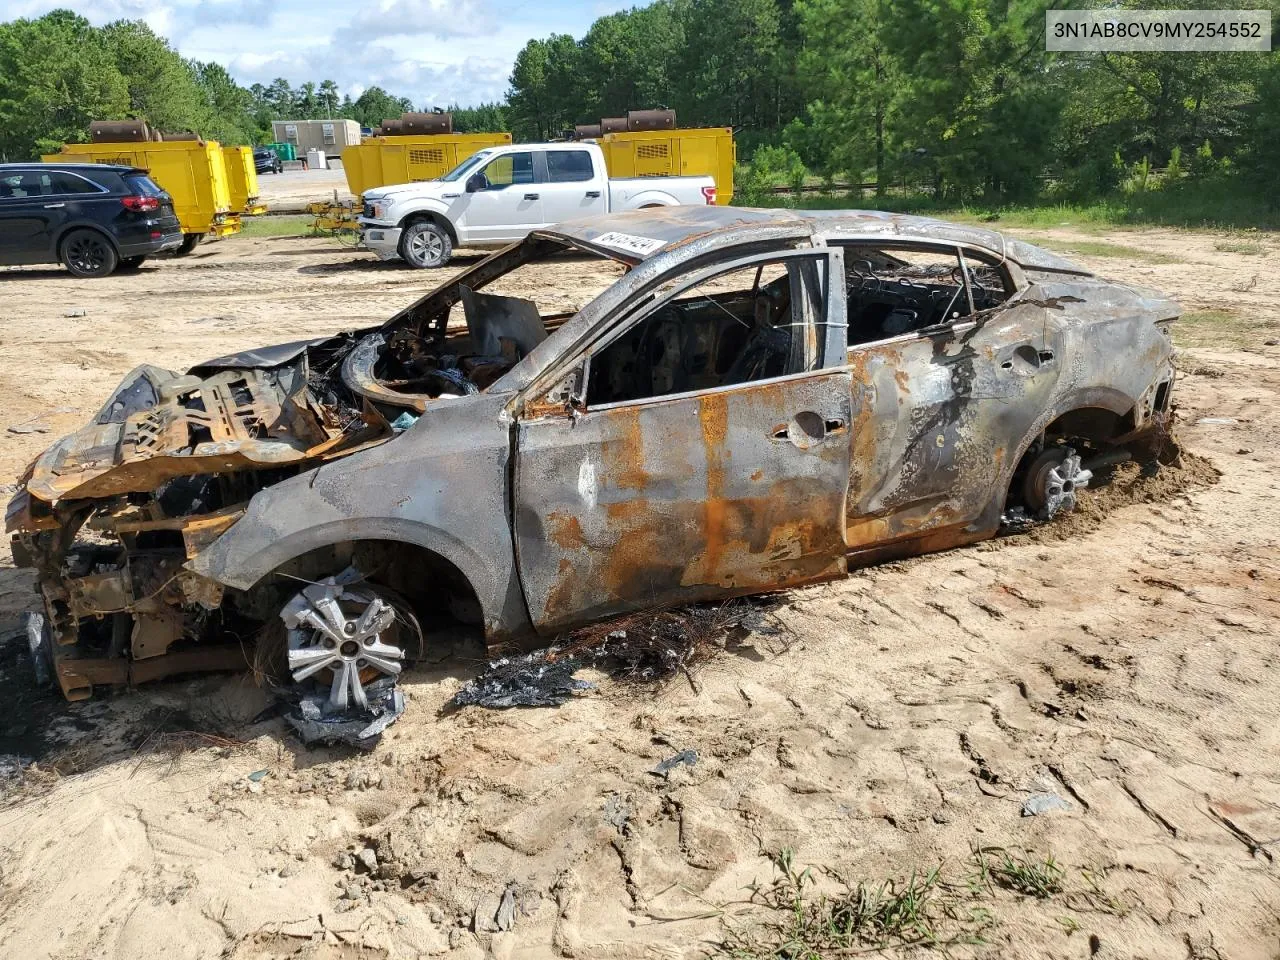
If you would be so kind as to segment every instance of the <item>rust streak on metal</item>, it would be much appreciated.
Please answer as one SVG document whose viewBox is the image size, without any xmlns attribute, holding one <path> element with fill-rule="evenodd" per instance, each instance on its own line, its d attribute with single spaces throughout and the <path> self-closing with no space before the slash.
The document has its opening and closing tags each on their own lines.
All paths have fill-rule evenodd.
<svg viewBox="0 0 1280 960">
<path fill-rule="evenodd" d="M 705 540 L 705 576 L 713 582 L 720 569 L 725 540 L 725 468 L 724 459 L 728 429 L 728 407 L 724 395 L 712 394 L 703 397 L 699 405 L 699 420 L 706 461 L 706 497 L 704 505 L 703 535 Z"/>
</svg>

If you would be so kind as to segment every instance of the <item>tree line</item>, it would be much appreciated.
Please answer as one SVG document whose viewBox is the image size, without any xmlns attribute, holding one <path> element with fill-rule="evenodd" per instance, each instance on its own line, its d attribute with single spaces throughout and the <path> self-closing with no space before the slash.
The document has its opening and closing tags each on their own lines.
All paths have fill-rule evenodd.
<svg viewBox="0 0 1280 960">
<path fill-rule="evenodd" d="M 71 11 L 57 10 L 36 19 L 22 19 L 0 24 L 0 160 L 28 160 L 59 149 L 63 143 L 87 141 L 90 121 L 139 117 L 161 131 L 192 131 L 227 144 L 257 144 L 271 141 L 271 120 L 339 117 L 355 119 L 368 128 L 413 110 L 431 108 L 373 86 L 354 98 L 340 95 L 335 81 L 307 82 L 295 87 L 281 77 L 266 85 L 240 86 L 222 65 L 186 59 L 142 21 L 121 20 L 98 28 Z M 455 107 L 455 125 L 462 133 L 508 129 L 500 104 L 483 104 L 476 107 Z"/>
<path fill-rule="evenodd" d="M 515 61 L 505 102 L 453 108 L 459 132 L 510 131 L 519 141 L 559 137 L 575 125 L 658 105 L 676 109 L 681 126 L 733 126 L 741 159 L 753 161 L 746 172 L 798 182 L 809 176 L 874 182 L 882 191 L 899 182 L 926 183 L 938 199 L 960 203 L 979 196 L 997 201 L 1035 198 L 1047 175 L 1069 194 L 1100 196 L 1157 167 L 1194 177 L 1245 177 L 1271 184 L 1280 170 L 1280 54 L 1224 53 L 1049 54 L 1044 50 L 1045 3 L 1037 0 L 660 0 L 596 19 L 580 40 L 560 33 L 527 42 Z M 164 130 L 191 130 L 234 144 L 269 141 L 272 118 L 349 117 L 369 127 L 423 105 L 373 86 L 352 100 L 330 80 L 293 87 L 286 79 L 241 88 L 221 65 L 184 59 L 141 21 L 120 21 L 97 29 L 66 10 L 0 25 L 0 156 L 19 160 L 86 137 L 89 120 L 137 116 Z M 1153 7 L 1159 0 L 1107 0 L 1107 6 Z M 1260 0 L 1229 0 L 1238 7 L 1258 7 Z"/>
<path fill-rule="evenodd" d="M 1269 183 L 1280 170 L 1280 55 L 1273 53 L 1046 53 L 1045 3 L 1034 0 L 661 0 L 597 19 L 580 40 L 559 34 L 529 42 L 516 58 L 507 102 L 512 129 L 518 137 L 546 137 L 573 125 L 657 105 L 676 108 L 680 124 L 738 126 L 739 153 L 796 180 L 805 174 L 877 183 L 881 190 L 898 181 L 927 182 L 937 197 L 956 203 L 978 196 L 1009 201 L 1037 196 L 1047 174 L 1076 195 L 1103 195 L 1142 169 L 1167 166 L 1196 175 L 1243 173 Z M 1107 0 L 1105 7 L 1151 8 L 1186 4 L 1145 0 Z M 1213 5 L 1252 8 L 1276 3 L 1231 0 Z"/>
</svg>

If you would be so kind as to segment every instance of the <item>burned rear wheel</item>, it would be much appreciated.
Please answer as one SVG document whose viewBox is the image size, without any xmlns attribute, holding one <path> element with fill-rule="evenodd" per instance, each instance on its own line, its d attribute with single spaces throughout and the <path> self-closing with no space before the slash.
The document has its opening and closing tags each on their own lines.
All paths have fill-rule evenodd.
<svg viewBox="0 0 1280 960">
<path fill-rule="evenodd" d="M 1027 467 L 1023 480 L 1022 496 L 1028 510 L 1036 519 L 1049 520 L 1060 513 L 1072 511 L 1077 507 L 1079 491 L 1087 487 L 1093 472 L 1083 467 L 1080 455 L 1071 446 L 1050 446 L 1039 453 Z"/>
<path fill-rule="evenodd" d="M 325 693 L 325 711 L 336 713 L 354 709 L 365 710 L 394 687 L 406 663 L 421 651 L 422 634 L 417 620 L 405 601 L 385 587 L 341 575 L 304 587 L 283 607 L 280 616 L 287 631 L 286 644 L 287 671 L 293 682 L 316 693 Z"/>
</svg>

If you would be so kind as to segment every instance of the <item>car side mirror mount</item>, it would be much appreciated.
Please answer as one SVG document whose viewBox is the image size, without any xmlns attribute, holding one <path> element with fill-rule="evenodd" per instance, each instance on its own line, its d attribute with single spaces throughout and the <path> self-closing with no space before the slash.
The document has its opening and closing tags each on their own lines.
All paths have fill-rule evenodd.
<svg viewBox="0 0 1280 960">
<path fill-rule="evenodd" d="M 585 412 L 586 402 L 583 393 L 582 367 L 578 366 L 569 372 L 538 399 L 528 405 L 525 409 L 526 414 L 534 417 L 560 414 L 575 418 Z"/>
</svg>

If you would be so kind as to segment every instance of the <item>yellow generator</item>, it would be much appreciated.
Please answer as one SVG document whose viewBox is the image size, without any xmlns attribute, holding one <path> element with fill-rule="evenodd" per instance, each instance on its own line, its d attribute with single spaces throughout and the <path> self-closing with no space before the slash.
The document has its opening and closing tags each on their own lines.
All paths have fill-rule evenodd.
<svg viewBox="0 0 1280 960">
<path fill-rule="evenodd" d="M 221 237 L 238 233 L 241 225 L 241 210 L 232 204 L 225 161 L 220 144 L 215 141 L 190 139 L 186 140 L 123 142 L 96 142 L 88 144 L 65 144 L 60 153 L 41 157 L 46 162 L 84 162 L 127 165 L 147 170 L 152 179 L 172 197 L 174 209 L 186 238 L 177 254 L 189 253 L 206 234 Z"/>
<path fill-rule="evenodd" d="M 354 231 L 359 229 L 357 219 L 361 211 L 361 194 L 370 188 L 436 179 L 480 150 L 488 147 L 509 145 L 512 141 L 510 133 L 457 134 L 443 133 L 379 135 L 364 138 L 360 144 L 345 147 L 340 155 L 347 185 L 355 200 L 347 202 L 317 202 L 309 204 L 306 210 L 315 217 L 314 229 L 326 231 Z M 441 129 L 451 129 L 451 117 L 446 114 Z"/>
<path fill-rule="evenodd" d="M 246 146 L 224 146 L 222 150 L 226 171 L 232 209 L 241 211 L 244 215 L 255 216 L 265 214 L 268 208 L 266 204 L 259 201 L 258 182 L 252 147 Z"/>
<path fill-rule="evenodd" d="M 731 127 L 712 128 L 667 129 L 626 132 L 605 132 L 595 138 L 603 152 L 608 173 L 613 178 L 712 175 L 717 188 L 716 203 L 727 206 L 732 198 L 736 150 Z"/>
<path fill-rule="evenodd" d="M 345 147 L 340 156 L 350 192 L 358 198 L 365 190 L 376 187 L 436 179 L 478 151 L 488 147 L 509 145 L 512 141 L 510 133 L 451 134 L 446 133 L 412 136 L 376 136 L 365 138 L 360 144 Z"/>
</svg>

